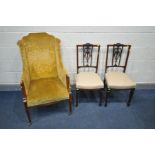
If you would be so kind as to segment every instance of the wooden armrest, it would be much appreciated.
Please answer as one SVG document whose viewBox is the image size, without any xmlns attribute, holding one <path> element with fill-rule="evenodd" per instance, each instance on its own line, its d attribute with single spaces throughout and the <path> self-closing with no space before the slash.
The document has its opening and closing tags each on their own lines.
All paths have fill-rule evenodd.
<svg viewBox="0 0 155 155">
<path fill-rule="evenodd" d="M 70 78 L 68 74 L 66 74 L 66 81 L 67 87 L 69 94 L 71 92 L 70 83 Z"/>
<path fill-rule="evenodd" d="M 21 80 L 20 84 L 22 92 L 24 98 L 26 99 L 27 97 L 25 89 L 24 82 L 22 81 Z"/>
</svg>

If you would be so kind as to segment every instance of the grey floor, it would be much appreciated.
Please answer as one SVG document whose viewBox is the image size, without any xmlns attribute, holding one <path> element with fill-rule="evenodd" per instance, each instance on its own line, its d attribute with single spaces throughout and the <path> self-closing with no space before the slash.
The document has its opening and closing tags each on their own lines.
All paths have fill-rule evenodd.
<svg viewBox="0 0 155 155">
<path fill-rule="evenodd" d="M 32 119 L 32 125 L 30 126 L 28 125 L 27 120 L 22 101 L 22 96 L 20 91 L 0 91 L 0 128 L 20 128 L 20 129 L 24 128 L 31 129 L 31 128 L 44 129 L 92 129 L 90 128 L 97 129 L 132 129 L 155 128 L 155 90 L 151 89 L 141 89 L 136 90 L 130 107 L 126 107 L 127 96 L 128 98 L 128 92 L 121 91 L 117 92 L 111 92 L 109 103 L 107 107 L 101 106 L 103 107 L 98 107 L 99 98 L 97 93 L 93 92 L 81 92 L 80 94 L 79 107 L 75 109 L 75 105 L 73 103 L 73 111 L 72 115 L 68 115 L 68 102 L 61 102 L 57 104 L 45 107 L 35 108 L 30 110 Z M 74 91 L 73 94 L 74 97 Z"/>
</svg>

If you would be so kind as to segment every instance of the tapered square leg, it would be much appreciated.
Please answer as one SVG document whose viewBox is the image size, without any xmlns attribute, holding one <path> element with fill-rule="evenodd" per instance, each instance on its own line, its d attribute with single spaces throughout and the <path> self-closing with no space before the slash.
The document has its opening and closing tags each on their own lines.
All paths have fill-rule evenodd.
<svg viewBox="0 0 155 155">
<path fill-rule="evenodd" d="M 127 106 L 130 106 L 130 104 L 134 94 L 135 88 L 134 88 L 130 90 L 129 97 L 128 99 Z"/>
<path fill-rule="evenodd" d="M 107 106 L 108 96 L 108 90 L 105 78 L 104 80 L 104 88 L 105 86 L 104 90 L 105 90 L 104 94 L 105 102 L 104 106 L 106 107 Z"/>
<path fill-rule="evenodd" d="M 99 106 L 102 106 L 103 94 L 103 90 L 101 90 L 103 89 L 99 90 L 99 95 L 100 101 L 99 102 Z"/>
<path fill-rule="evenodd" d="M 109 95 L 109 91 L 107 87 L 105 87 L 105 102 L 104 106 L 107 107 L 107 104 Z"/>
<path fill-rule="evenodd" d="M 69 114 L 72 114 L 72 94 L 70 92 L 69 97 L 69 103 L 68 101 L 69 105 Z"/>
<path fill-rule="evenodd" d="M 24 105 L 27 117 L 30 125 L 32 124 L 31 117 L 30 116 L 29 109 L 28 109 L 26 100 L 24 99 L 23 103 L 24 101 Z"/>
<path fill-rule="evenodd" d="M 76 107 L 78 107 L 78 102 L 79 90 L 76 89 L 76 95 L 75 93 L 76 97 Z"/>
</svg>

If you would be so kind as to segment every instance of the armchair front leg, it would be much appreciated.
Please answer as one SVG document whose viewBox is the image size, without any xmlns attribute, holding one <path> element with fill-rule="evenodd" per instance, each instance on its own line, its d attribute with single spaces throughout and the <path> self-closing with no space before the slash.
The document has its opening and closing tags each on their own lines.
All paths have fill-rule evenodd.
<svg viewBox="0 0 155 155">
<path fill-rule="evenodd" d="M 23 96 L 23 101 L 25 109 L 27 116 L 28 120 L 31 126 L 32 121 L 31 120 L 31 119 L 29 111 L 27 104 L 27 97 L 25 89 L 24 82 L 23 81 L 20 83 Z"/>
<path fill-rule="evenodd" d="M 71 115 L 72 111 L 72 94 L 70 86 L 70 79 L 68 75 L 66 73 L 66 81 L 67 87 L 69 94 L 69 103 L 68 101 L 69 105 L 69 112 Z"/>
</svg>

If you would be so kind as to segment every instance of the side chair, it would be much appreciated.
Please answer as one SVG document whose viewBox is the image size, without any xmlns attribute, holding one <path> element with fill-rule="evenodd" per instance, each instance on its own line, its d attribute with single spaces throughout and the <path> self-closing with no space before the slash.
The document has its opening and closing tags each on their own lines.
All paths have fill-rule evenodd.
<svg viewBox="0 0 155 155">
<path fill-rule="evenodd" d="M 105 90 L 105 106 L 107 106 L 107 105 L 109 94 L 112 90 L 124 90 L 129 91 L 129 97 L 127 102 L 127 106 L 130 106 L 131 100 L 133 96 L 135 90 L 136 84 L 136 82 L 132 80 L 126 72 L 127 65 L 130 52 L 131 48 L 131 45 L 126 45 L 118 43 L 116 44 L 111 44 L 107 45 L 106 59 L 105 66 L 105 76 L 104 80 Z"/>
<path fill-rule="evenodd" d="M 102 95 L 104 86 L 103 82 L 97 72 L 98 72 L 99 57 L 100 49 L 100 45 L 93 44 L 87 43 L 86 44 L 78 45 L 76 46 L 77 52 L 77 67 L 76 84 L 76 107 L 78 106 L 79 94 L 80 90 L 88 91 L 92 90 L 94 91 L 98 91 L 100 95 L 100 101 L 99 105 L 101 105 L 102 99 Z"/>
</svg>

